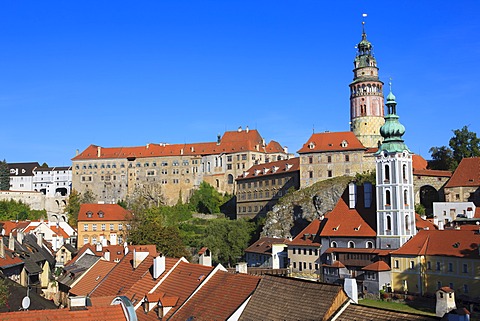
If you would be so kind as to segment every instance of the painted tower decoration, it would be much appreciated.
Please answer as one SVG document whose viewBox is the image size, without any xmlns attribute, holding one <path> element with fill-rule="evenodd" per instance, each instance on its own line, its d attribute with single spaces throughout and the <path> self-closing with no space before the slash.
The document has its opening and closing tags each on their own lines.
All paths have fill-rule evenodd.
<svg viewBox="0 0 480 321">
<path fill-rule="evenodd" d="M 362 21 L 363 26 L 362 39 L 357 46 L 357 54 L 354 61 L 354 77 L 353 81 L 350 85 L 350 98 L 351 130 L 365 147 L 372 148 L 377 148 L 382 139 L 379 130 L 384 123 L 384 111 L 383 82 L 379 81 L 377 63 L 373 53 L 373 46 L 367 39 L 365 31 L 365 21 Z"/>
<path fill-rule="evenodd" d="M 385 117 L 385 123 L 380 129 L 380 133 L 384 140 L 375 154 L 376 162 L 377 219 L 377 247 L 383 249 L 398 249 L 409 239 L 416 234 L 415 222 L 412 153 L 408 148 L 402 138 L 405 132 L 405 128 L 399 121 L 399 117 L 396 112 L 396 104 L 395 98 L 390 88 L 390 92 L 387 98 L 387 103 L 388 113 Z"/>
</svg>

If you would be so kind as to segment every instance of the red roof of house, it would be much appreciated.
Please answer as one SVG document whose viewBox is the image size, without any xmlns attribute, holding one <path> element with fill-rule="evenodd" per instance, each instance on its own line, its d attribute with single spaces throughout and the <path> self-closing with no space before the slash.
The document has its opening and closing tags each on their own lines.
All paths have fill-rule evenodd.
<svg viewBox="0 0 480 321">
<path fill-rule="evenodd" d="M 314 133 L 303 146 L 298 152 L 299 154 L 306 153 L 336 151 L 367 150 L 361 143 L 358 139 L 353 132 L 327 132 L 323 133 Z M 343 145 L 346 147 L 341 147 Z M 342 144 L 345 142 L 346 144 Z"/>
<path fill-rule="evenodd" d="M 165 293 L 165 296 L 172 297 L 178 297 L 177 305 L 170 310 L 165 317 L 167 319 L 176 311 L 195 290 L 202 282 L 205 278 L 213 269 L 213 267 L 206 266 L 184 262 L 182 260 L 153 293 L 161 292 Z"/>
<path fill-rule="evenodd" d="M 124 208 L 117 204 L 81 204 L 78 216 L 78 222 L 87 221 L 127 221 L 131 219 L 132 213 Z M 91 217 L 87 217 L 89 212 L 92 213 Z M 103 212 L 103 217 L 100 216 L 99 212 Z"/>
<path fill-rule="evenodd" d="M 262 237 L 246 249 L 245 250 L 244 252 L 267 254 L 267 253 L 271 254 L 271 249 L 273 244 L 288 244 L 291 242 L 287 239 L 282 238 Z"/>
<path fill-rule="evenodd" d="M 320 220 L 315 219 L 305 228 L 291 241 L 289 245 L 306 246 L 312 246 L 319 247 L 321 243 L 320 242 L 319 230 L 320 228 Z"/>
<path fill-rule="evenodd" d="M 480 235 L 476 231 L 462 230 L 420 230 L 415 236 L 408 241 L 398 250 L 392 251 L 391 255 L 422 255 L 443 256 L 447 256 L 480 259 L 478 244 L 480 244 Z"/>
<path fill-rule="evenodd" d="M 464 158 L 460 163 L 450 179 L 445 186 L 446 188 L 455 187 L 480 187 L 480 157 L 474 157 L 472 158 Z"/>
<path fill-rule="evenodd" d="M 217 271 L 202 287 L 195 295 L 191 298 L 178 310 L 172 315 L 171 320 L 186 320 L 191 316 L 195 316 L 195 320 L 227 320 L 252 294 L 260 281 L 260 277 L 243 274 L 233 274 L 222 271 Z M 203 305 L 208 301 L 208 309 Z"/>
<path fill-rule="evenodd" d="M 76 296 L 84 296 L 90 293 L 114 267 L 117 263 L 102 260 L 98 260 L 93 266 L 92 268 L 82 275 L 82 278 L 70 289 L 70 293 Z"/>
<path fill-rule="evenodd" d="M 452 173 L 450 171 L 444 170 L 435 170 L 427 169 L 428 165 L 428 163 L 422 156 L 415 154 L 412 157 L 413 173 L 414 175 L 421 176 L 442 177 L 451 177 Z"/>
<path fill-rule="evenodd" d="M 255 165 L 250 168 L 237 178 L 237 180 L 242 180 L 270 176 L 277 175 L 294 172 L 300 170 L 299 165 L 299 157 L 286 160 L 271 162 L 263 164 Z"/>
<path fill-rule="evenodd" d="M 331 264 L 324 264 L 321 266 L 336 268 L 345 268 L 345 265 L 339 261 L 335 261 Z"/>
<path fill-rule="evenodd" d="M 101 307 L 91 306 L 87 307 L 83 310 L 60 309 L 44 311 L 32 310 L 12 312 L 0 313 L 0 320 L 7 320 L 39 321 L 56 320 L 70 320 L 81 321 L 102 320 L 107 321 L 128 320 L 121 305 L 110 305 Z"/>
<path fill-rule="evenodd" d="M 417 230 L 422 230 L 426 229 L 431 230 L 436 230 L 437 228 L 437 226 L 430 221 L 426 219 L 423 219 L 420 215 L 416 213 L 415 216 L 416 222 L 415 220 Z"/>
<path fill-rule="evenodd" d="M 51 226 L 50 229 L 58 236 L 65 238 L 69 238 L 69 236 L 63 229 L 63 228 L 55 226 Z"/>
<path fill-rule="evenodd" d="M 355 208 L 349 208 L 348 201 L 348 187 L 345 191 L 332 211 L 326 214 L 321 232 L 321 236 L 340 237 L 375 237 L 377 232 L 367 223 L 366 219 L 370 219 L 372 225 L 375 220 L 376 215 L 374 199 L 372 194 L 372 205 L 368 208 L 364 208 L 363 197 L 363 188 L 357 186 L 357 199 Z"/>
<path fill-rule="evenodd" d="M 103 279 L 100 283 L 90 294 L 91 297 L 115 295 L 125 295 L 129 298 L 132 298 L 134 294 L 137 299 L 141 298 L 152 289 L 159 280 L 154 280 L 151 273 L 154 256 L 149 255 L 141 262 L 137 268 L 133 269 L 133 251 L 131 251 L 118 262 L 114 267 Z M 167 272 L 177 263 L 178 259 L 166 258 L 165 261 L 166 265 L 166 269 L 164 273 Z"/>
<path fill-rule="evenodd" d="M 240 130 L 234 131 L 229 131 L 225 132 L 219 143 L 215 142 L 180 144 L 148 144 L 144 146 L 126 147 L 103 147 L 91 145 L 81 153 L 71 160 L 109 159 L 135 157 L 136 158 L 170 156 L 179 156 L 183 155 L 196 156 L 225 153 L 232 153 L 246 151 L 255 151 L 267 153 L 279 152 L 283 152 L 283 148 L 277 142 L 273 141 L 264 146 L 264 142 L 257 130 Z"/>
<path fill-rule="evenodd" d="M 5 269 L 11 266 L 22 264 L 24 263 L 20 258 L 16 256 L 9 250 L 7 246 L 4 245 L 5 252 L 5 256 L 3 257 L 0 256 L 0 267 L 4 269 Z"/>
<path fill-rule="evenodd" d="M 378 272 L 385 271 L 389 271 L 391 270 L 389 266 L 386 262 L 382 261 L 377 261 L 362 268 L 362 270 L 369 271 L 374 271 Z"/>
</svg>

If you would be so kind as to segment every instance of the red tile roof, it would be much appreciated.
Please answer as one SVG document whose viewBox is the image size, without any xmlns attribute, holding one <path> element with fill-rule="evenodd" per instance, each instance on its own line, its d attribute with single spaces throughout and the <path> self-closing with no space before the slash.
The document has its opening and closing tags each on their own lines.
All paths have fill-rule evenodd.
<svg viewBox="0 0 480 321">
<path fill-rule="evenodd" d="M 427 169 L 428 165 L 428 163 L 422 156 L 414 154 L 412 158 L 413 172 L 414 175 L 422 176 L 443 177 L 451 177 L 452 173 L 450 171 L 444 170 L 435 170 Z"/>
<path fill-rule="evenodd" d="M 354 134 L 353 132 L 327 132 L 323 133 L 314 133 L 298 152 L 299 154 L 306 153 L 336 151 L 367 150 L 365 148 Z M 345 147 L 342 147 L 342 141 L 347 143 Z"/>
<path fill-rule="evenodd" d="M 197 293 L 192 297 L 179 309 L 172 315 L 171 320 L 186 320 L 191 316 L 195 316 L 195 320 L 227 320 L 240 306 L 244 302 L 249 298 L 254 291 L 260 281 L 260 277 L 243 274 L 233 274 L 222 271 L 217 271 L 201 288 Z M 207 302 L 208 308 L 204 307 Z"/>
<path fill-rule="evenodd" d="M 246 249 L 245 250 L 244 252 L 257 253 L 263 254 L 272 253 L 271 250 L 273 244 L 288 244 L 291 242 L 287 239 L 283 238 L 262 237 Z"/>
<path fill-rule="evenodd" d="M 75 310 L 65 309 L 49 310 L 46 312 L 35 310 L 0 313 L 0 320 L 6 320 L 40 321 L 55 320 L 69 320 L 82 321 L 101 320 L 108 321 L 127 320 L 121 305 L 110 305 L 100 307 L 90 306 L 83 310 Z"/>
<path fill-rule="evenodd" d="M 386 262 L 382 261 L 377 261 L 362 268 L 362 270 L 369 271 L 374 271 L 378 272 L 385 271 L 389 271 L 391 270 L 389 266 Z"/>
<path fill-rule="evenodd" d="M 448 182 L 445 186 L 446 188 L 457 187 L 480 187 L 480 157 L 475 157 L 473 158 L 464 158 L 460 163 L 457 168 Z"/>
<path fill-rule="evenodd" d="M 140 299 L 154 287 L 158 282 L 158 280 L 154 280 L 151 273 L 154 256 L 148 255 L 140 264 L 136 269 L 133 269 L 133 251 L 131 251 L 118 262 L 114 267 L 103 279 L 100 283 L 90 294 L 91 297 L 115 295 L 125 295 L 132 300 L 133 294 L 138 299 Z M 174 266 L 178 259 L 166 258 L 166 273 Z M 135 302 L 132 302 L 135 306 Z"/>
<path fill-rule="evenodd" d="M 420 215 L 416 213 L 415 216 L 416 222 L 415 220 L 417 230 L 422 230 L 426 229 L 431 230 L 436 230 L 437 228 L 437 226 L 428 220 L 427 219 L 423 219 Z"/>
<path fill-rule="evenodd" d="M 50 229 L 58 236 L 65 238 L 69 238 L 69 236 L 63 229 L 63 228 L 55 226 L 51 226 Z"/>
<path fill-rule="evenodd" d="M 206 266 L 184 262 L 182 260 L 176 267 L 153 293 L 162 292 L 167 296 L 172 297 L 178 297 L 178 304 L 170 310 L 165 317 L 167 319 L 176 311 L 195 290 L 209 273 L 213 270 L 213 267 Z"/>
<path fill-rule="evenodd" d="M 321 243 L 320 242 L 319 230 L 320 228 L 320 220 L 315 219 L 291 241 L 289 245 L 306 246 L 312 246 L 319 247 Z"/>
<path fill-rule="evenodd" d="M 366 219 L 370 220 L 370 224 L 374 225 L 376 214 L 374 200 L 372 197 L 372 203 L 370 208 L 365 208 L 363 202 L 363 188 L 357 187 L 357 200 L 355 208 L 349 208 L 348 201 L 348 187 L 345 191 L 332 211 L 326 214 L 321 232 L 322 237 L 375 237 L 377 232 L 367 223 Z"/>
<path fill-rule="evenodd" d="M 336 268 L 345 268 L 345 265 L 339 261 L 335 261 L 331 264 L 324 264 L 321 266 Z"/>
<path fill-rule="evenodd" d="M 148 144 L 144 146 L 126 147 L 109 147 L 107 148 L 94 145 L 90 145 L 81 153 L 71 160 L 110 159 L 133 157 L 139 158 L 167 156 L 179 156 L 183 155 L 196 156 L 225 153 L 232 153 L 246 151 L 254 151 L 271 153 L 274 152 L 283 152 L 283 150 L 277 142 L 271 141 L 268 145 L 264 146 L 264 142 L 257 130 L 241 130 L 236 131 L 229 131 L 225 132 L 219 143 L 215 142 L 180 144 Z"/>
<path fill-rule="evenodd" d="M 7 246 L 4 245 L 5 255 L 6 256 L 2 257 L 0 255 L 0 267 L 4 269 L 5 269 L 12 266 L 19 265 L 24 263 L 20 258 L 16 256 L 9 250 Z"/>
<path fill-rule="evenodd" d="M 242 180 L 270 176 L 294 172 L 300 170 L 299 165 L 299 157 L 286 160 L 277 161 L 263 164 L 255 165 L 249 169 L 243 174 L 238 177 L 237 180 Z"/>
<path fill-rule="evenodd" d="M 131 219 L 132 213 L 124 208 L 117 204 L 81 204 L 78 216 L 78 222 L 87 221 L 127 221 Z M 104 216 L 100 218 L 99 212 L 103 212 Z M 91 217 L 87 216 L 88 211 L 92 213 Z"/>
<path fill-rule="evenodd" d="M 465 258 L 473 258 L 480 259 L 478 244 L 480 244 L 480 235 L 476 231 L 460 230 L 420 230 L 415 236 L 408 241 L 399 249 L 392 252 L 392 255 L 424 255 L 447 256 Z"/>
<path fill-rule="evenodd" d="M 87 271 L 77 283 L 70 289 L 70 293 L 76 296 L 84 296 L 91 292 L 101 281 L 113 268 L 117 263 L 107 261 L 99 260 L 93 265 L 91 269 Z"/>
</svg>

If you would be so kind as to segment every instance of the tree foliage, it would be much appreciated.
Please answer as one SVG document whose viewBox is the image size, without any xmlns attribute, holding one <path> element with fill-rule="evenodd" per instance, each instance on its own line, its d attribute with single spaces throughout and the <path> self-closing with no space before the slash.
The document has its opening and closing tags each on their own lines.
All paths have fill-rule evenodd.
<svg viewBox="0 0 480 321">
<path fill-rule="evenodd" d="M 209 222 L 205 230 L 205 236 L 202 244 L 210 249 L 214 260 L 229 267 L 233 266 L 243 255 L 245 249 L 248 247 L 251 236 L 255 229 L 255 223 L 242 219 L 237 220 L 219 219 L 209 221 Z"/>
<path fill-rule="evenodd" d="M 0 190 L 4 191 L 5 190 L 9 190 L 10 188 L 10 175 L 8 165 L 5 159 L 4 161 L 0 161 Z"/>
<path fill-rule="evenodd" d="M 362 185 L 366 182 L 368 182 L 375 186 L 376 182 L 376 171 L 374 170 L 372 171 L 366 171 L 362 173 L 356 173 L 355 177 L 355 181 L 358 186 Z"/>
<path fill-rule="evenodd" d="M 480 156 L 480 140 L 475 132 L 468 131 L 468 126 L 465 126 L 461 129 L 452 130 L 454 135 L 449 141 L 449 147 L 445 146 L 437 147 L 432 147 L 429 151 L 432 157 L 432 161 L 428 162 L 431 169 L 448 170 L 455 170 L 458 165 L 463 158 L 474 157 Z"/>
<path fill-rule="evenodd" d="M 159 217 L 150 213 L 135 214 L 135 219 L 132 221 L 131 228 L 127 237 L 128 242 L 136 245 L 155 244 L 157 251 L 162 253 L 167 256 L 172 257 L 184 257 L 189 255 L 179 232 L 178 227 L 174 226 L 165 226 Z"/>
<path fill-rule="evenodd" d="M 20 201 L 16 201 L 12 199 L 7 201 L 0 201 L 0 220 L 37 220 L 41 218 L 46 218 L 48 213 L 44 210 L 34 210 L 30 209 L 30 206 Z"/>
<path fill-rule="evenodd" d="M 77 226 L 78 216 L 80 209 L 80 204 L 85 204 L 94 203 L 95 197 L 92 191 L 88 189 L 82 194 L 73 189 L 70 194 L 64 212 L 68 214 L 68 223 L 72 226 Z"/>
<path fill-rule="evenodd" d="M 2 277 L 0 277 L 0 307 L 3 307 L 7 305 L 8 304 L 8 300 L 10 293 L 8 285 L 6 280 Z"/>
<path fill-rule="evenodd" d="M 205 182 L 201 182 L 199 189 L 194 192 L 189 201 L 190 206 L 191 210 L 199 213 L 210 214 L 220 213 L 220 207 L 232 197 L 229 194 L 223 195 L 214 189 L 216 188 Z"/>
</svg>

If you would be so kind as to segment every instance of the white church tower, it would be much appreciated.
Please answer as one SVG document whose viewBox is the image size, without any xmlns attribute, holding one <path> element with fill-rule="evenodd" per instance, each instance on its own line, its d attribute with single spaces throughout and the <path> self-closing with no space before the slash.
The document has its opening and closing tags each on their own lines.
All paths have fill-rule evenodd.
<svg viewBox="0 0 480 321">
<path fill-rule="evenodd" d="M 395 97 L 391 91 L 387 97 L 387 103 L 388 113 L 385 117 L 385 124 L 381 127 L 380 132 L 384 139 L 375 155 L 376 159 L 377 227 L 377 248 L 386 249 L 398 249 L 416 233 L 414 202 L 413 172 L 412 159 L 412 153 L 405 144 L 402 138 L 405 132 L 405 128 L 399 121 L 399 117 L 396 112 L 396 104 Z"/>
</svg>

